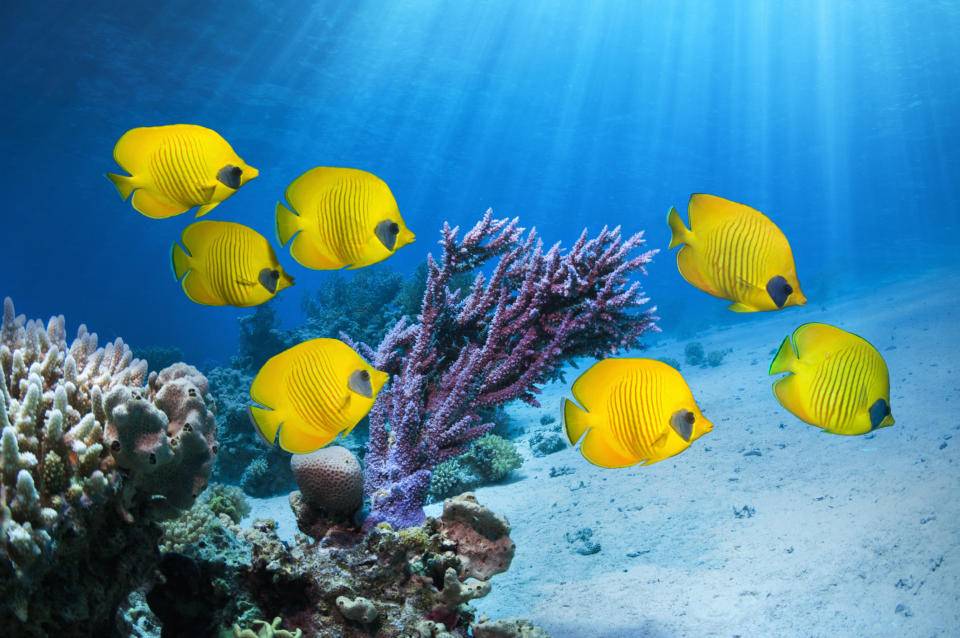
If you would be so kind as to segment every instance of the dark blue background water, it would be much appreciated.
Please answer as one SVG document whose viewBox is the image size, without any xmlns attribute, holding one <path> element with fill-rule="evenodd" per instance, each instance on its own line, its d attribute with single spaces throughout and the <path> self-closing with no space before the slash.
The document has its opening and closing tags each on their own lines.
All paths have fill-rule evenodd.
<svg viewBox="0 0 960 638">
<path fill-rule="evenodd" d="M 115 170 L 112 146 L 129 127 L 189 122 L 217 129 L 261 176 L 206 217 L 247 223 L 272 238 L 273 207 L 292 178 L 317 165 L 362 167 L 386 179 L 418 241 L 388 260 L 391 267 L 409 270 L 435 246 L 441 221 L 471 225 L 487 207 L 537 227 L 548 241 L 572 242 L 584 225 L 622 224 L 628 233 L 646 229 L 650 247 L 667 248 L 666 210 L 674 204 L 683 212 L 690 192 L 710 192 L 752 205 L 771 216 L 791 240 L 805 293 L 815 303 L 957 262 L 960 84 L 960 5 L 945 1 L 659 2 L 539 1 L 273 2 L 172 0 L 160 3 L 9 1 L 0 4 L 0 75 L 2 226 L 0 295 L 12 295 L 19 311 L 35 317 L 64 313 L 72 328 L 82 321 L 105 337 L 121 336 L 133 345 L 179 345 L 191 361 L 227 357 L 236 349 L 236 318 L 250 311 L 198 306 L 187 300 L 169 270 L 169 248 L 193 217 L 148 220 L 122 201 L 102 173 Z M 718 321 L 751 321 L 684 283 L 665 249 L 643 283 L 660 308 L 664 330 L 688 332 Z M 301 268 L 279 249 L 282 262 L 299 280 L 279 301 L 287 324 L 297 320 L 300 296 L 330 275 Z"/>
</svg>

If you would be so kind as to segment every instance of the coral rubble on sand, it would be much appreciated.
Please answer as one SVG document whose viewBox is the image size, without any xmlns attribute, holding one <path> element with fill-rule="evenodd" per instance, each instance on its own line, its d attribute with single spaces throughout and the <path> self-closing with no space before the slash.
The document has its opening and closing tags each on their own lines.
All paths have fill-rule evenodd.
<svg viewBox="0 0 960 638">
<path fill-rule="evenodd" d="M 158 528 L 151 522 L 189 507 L 206 482 L 216 450 L 216 424 L 210 411 L 205 378 L 189 365 L 177 364 L 147 377 L 146 363 L 135 359 L 120 338 L 100 349 L 96 336 L 81 326 L 75 340 L 67 345 L 64 317 L 52 317 L 46 325 L 16 315 L 12 301 L 6 298 L 0 334 L 0 564 L 0 625 L 19 636 L 109 635 L 117 605 L 140 582 L 156 562 Z"/>
</svg>

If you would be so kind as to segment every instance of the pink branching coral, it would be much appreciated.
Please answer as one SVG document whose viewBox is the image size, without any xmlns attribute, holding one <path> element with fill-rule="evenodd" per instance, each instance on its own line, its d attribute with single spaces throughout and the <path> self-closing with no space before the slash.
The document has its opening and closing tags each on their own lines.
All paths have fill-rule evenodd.
<svg viewBox="0 0 960 638">
<path fill-rule="evenodd" d="M 364 344 L 351 344 L 379 369 L 391 374 L 391 383 L 381 392 L 370 414 L 370 438 L 366 458 L 365 489 L 373 504 L 366 527 L 385 521 L 396 527 L 418 525 L 425 519 L 422 508 L 434 466 L 463 452 L 469 443 L 494 427 L 481 417 L 481 412 L 517 398 L 537 407 L 538 384 L 559 377 L 562 363 L 579 356 L 603 357 L 620 349 L 636 347 L 641 334 L 655 328 L 653 309 L 638 311 L 649 301 L 628 275 L 645 267 L 657 250 L 630 255 L 644 244 L 642 232 L 623 240 L 619 227 L 603 230 L 590 240 L 585 229 L 571 250 L 563 252 L 558 243 L 546 251 L 534 228 L 525 233 L 516 220 L 493 219 L 491 210 L 460 240 L 458 227 L 443 226 L 439 263 L 429 256 L 426 288 L 417 322 L 397 321 L 375 351 Z M 478 269 L 499 256 L 489 275 L 478 272 L 468 293 L 448 288 L 454 276 Z"/>
</svg>

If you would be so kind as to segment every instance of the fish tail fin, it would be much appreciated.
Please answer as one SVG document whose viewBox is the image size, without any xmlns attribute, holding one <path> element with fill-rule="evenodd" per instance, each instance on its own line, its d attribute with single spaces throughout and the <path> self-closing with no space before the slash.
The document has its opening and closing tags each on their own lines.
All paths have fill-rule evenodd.
<svg viewBox="0 0 960 638">
<path fill-rule="evenodd" d="M 114 185 L 117 189 L 123 200 L 126 201 L 136 188 L 134 177 L 107 173 L 105 175 Z"/>
<path fill-rule="evenodd" d="M 672 233 L 671 239 L 668 250 L 682 244 L 689 244 L 692 232 L 688 230 L 674 207 L 669 210 L 667 221 Z"/>
<path fill-rule="evenodd" d="M 282 424 L 282 419 L 279 412 L 255 406 L 248 406 L 248 415 L 252 424 L 260 439 L 269 445 L 272 446 L 276 440 L 278 430 Z"/>
<path fill-rule="evenodd" d="M 575 445 L 577 442 L 591 426 L 589 413 L 584 410 L 568 399 L 563 399 L 563 407 L 562 412 L 563 428 L 571 445 Z"/>
<path fill-rule="evenodd" d="M 276 233 L 281 245 L 286 245 L 301 228 L 301 218 L 281 203 L 278 202 L 276 208 Z"/>
<path fill-rule="evenodd" d="M 797 364 L 799 360 L 792 346 L 790 336 L 785 337 L 771 363 L 767 374 L 772 375 L 784 372 L 794 372 Z"/>
<path fill-rule="evenodd" d="M 172 247 L 171 252 L 171 266 L 176 279 L 180 281 L 191 267 L 191 258 L 183 249 L 180 245 L 175 242 Z"/>
</svg>

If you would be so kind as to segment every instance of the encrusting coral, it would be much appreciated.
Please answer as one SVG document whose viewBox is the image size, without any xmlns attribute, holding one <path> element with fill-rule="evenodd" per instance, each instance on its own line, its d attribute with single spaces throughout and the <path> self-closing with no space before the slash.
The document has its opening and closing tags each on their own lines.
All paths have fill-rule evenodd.
<svg viewBox="0 0 960 638">
<path fill-rule="evenodd" d="M 563 362 L 578 356 L 604 357 L 620 348 L 636 347 L 643 332 L 655 329 L 653 310 L 639 311 L 647 301 L 637 282 L 629 282 L 628 274 L 645 269 L 656 250 L 630 255 L 645 242 L 640 232 L 624 240 L 618 228 L 603 228 L 598 236 L 589 240 L 585 231 L 569 251 L 563 252 L 558 244 L 545 251 L 534 229 L 525 234 L 517 219 L 493 219 L 491 210 L 460 239 L 458 229 L 443 225 L 440 260 L 428 259 L 427 281 L 419 316 L 411 324 L 404 316 L 394 325 L 375 349 L 340 335 L 379 370 L 389 373 L 391 383 L 381 390 L 369 415 L 370 436 L 365 457 L 365 492 L 371 497 L 371 511 L 364 525 L 368 529 L 383 520 L 401 528 L 423 522 L 423 507 L 433 470 L 439 463 L 463 453 L 469 443 L 494 427 L 482 418 L 483 411 L 518 398 L 536 407 L 537 384 L 560 377 Z M 478 271 L 468 292 L 450 287 L 455 276 L 475 271 L 499 256 L 488 276 Z"/>
<path fill-rule="evenodd" d="M 157 559 L 155 519 L 188 507 L 205 483 L 216 448 L 216 425 L 207 407 L 206 380 L 194 368 L 178 364 L 148 378 L 146 364 L 136 359 L 120 338 L 100 349 L 96 336 L 81 325 L 73 342 L 67 345 L 64 317 L 53 317 L 46 324 L 16 315 L 11 299 L 6 298 L 0 332 L 0 563 L 0 625 L 20 636 L 78 635 L 108 635 L 119 601 L 138 585 Z"/>
</svg>

